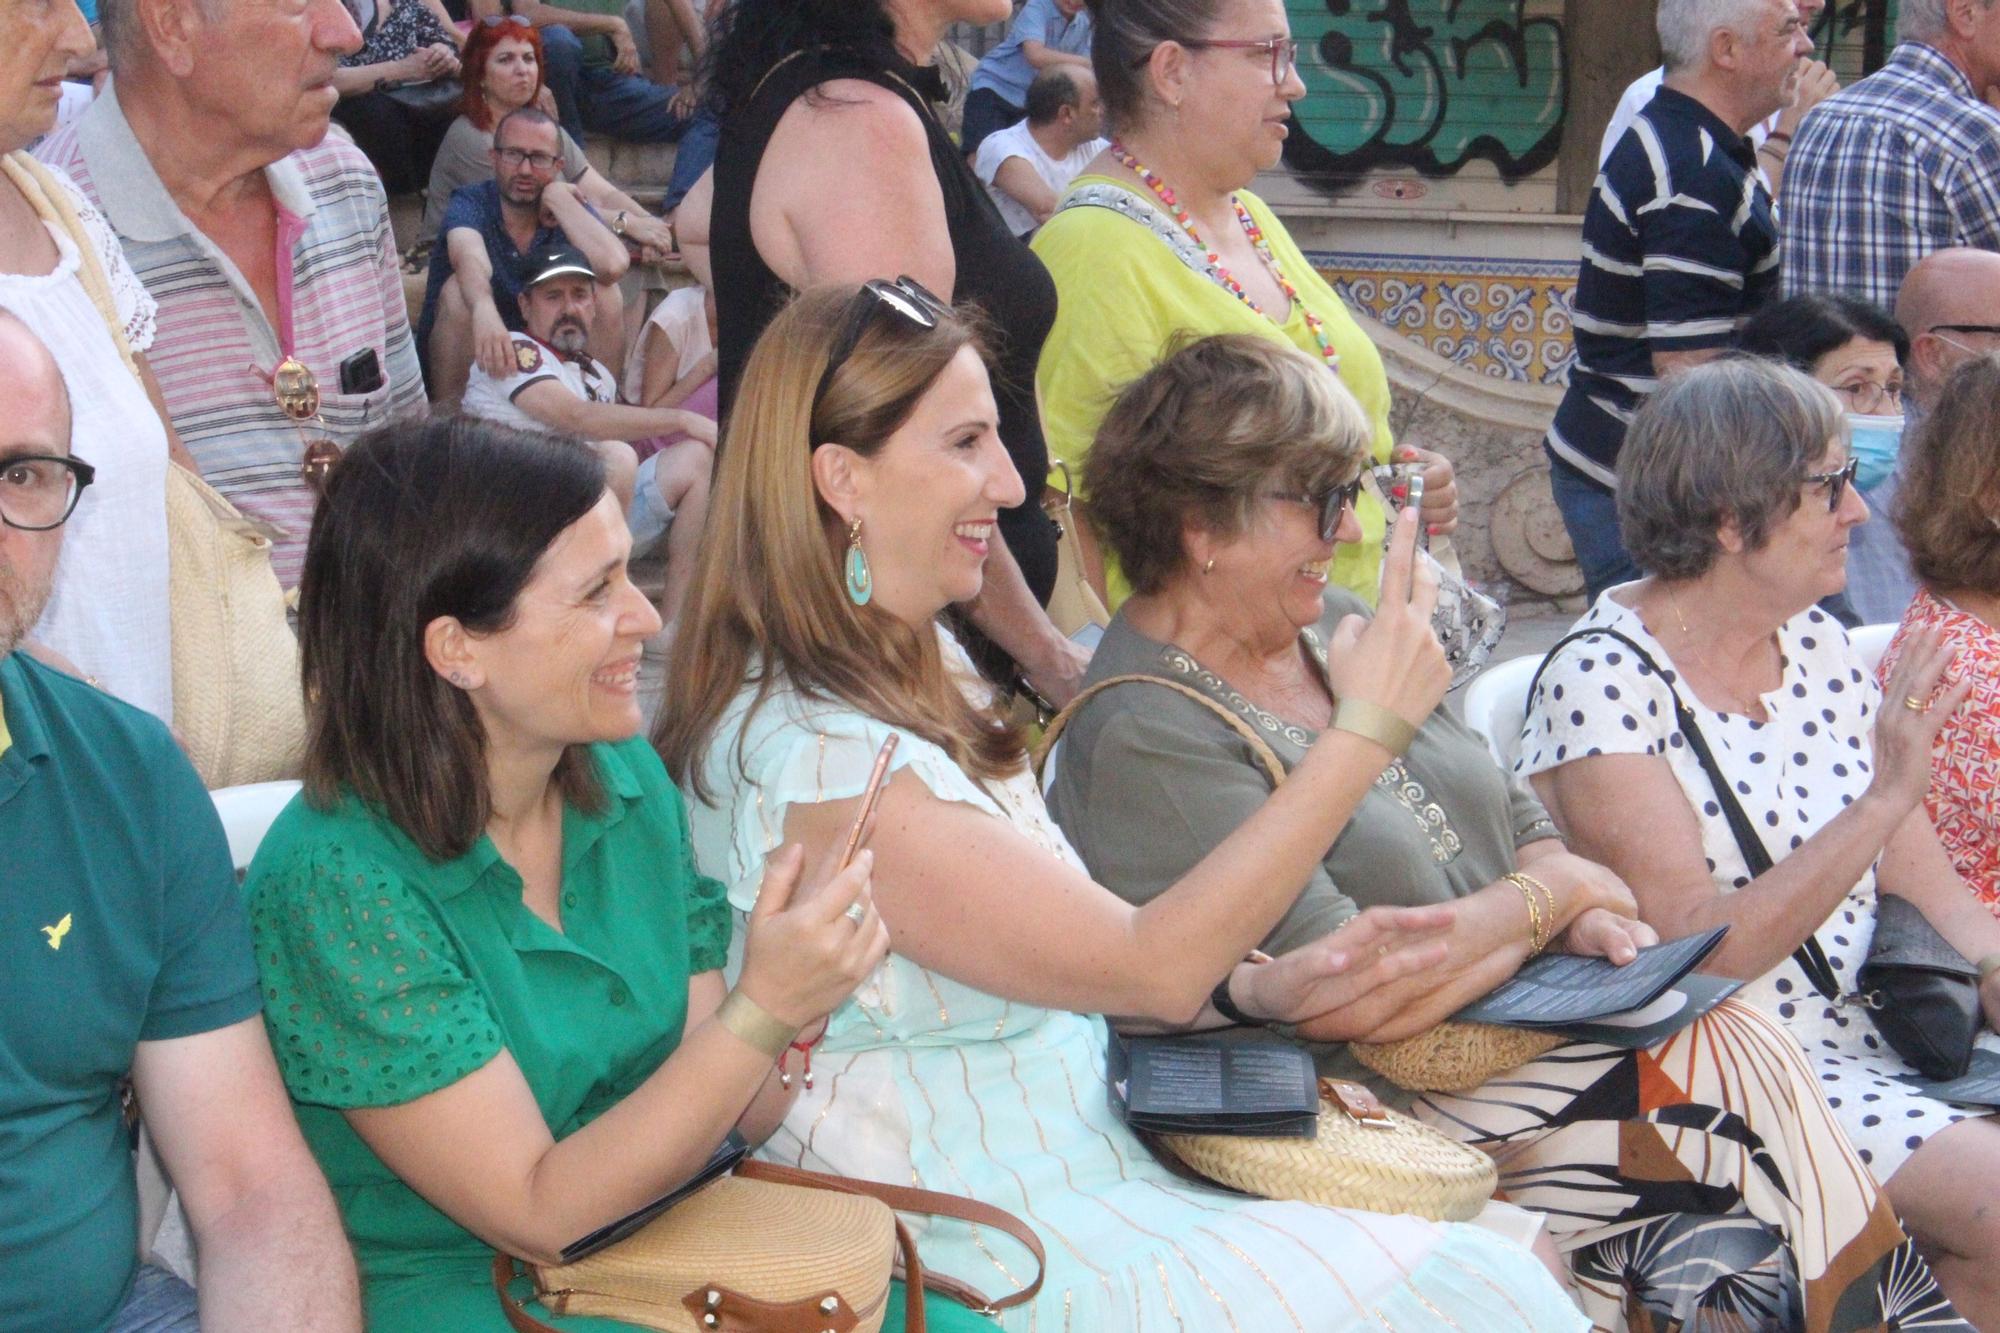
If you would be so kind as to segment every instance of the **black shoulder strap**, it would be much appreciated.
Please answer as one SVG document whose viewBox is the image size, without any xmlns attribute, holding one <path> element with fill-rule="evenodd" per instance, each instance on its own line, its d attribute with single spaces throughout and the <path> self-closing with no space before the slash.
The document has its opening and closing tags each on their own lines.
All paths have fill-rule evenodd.
<svg viewBox="0 0 2000 1333">
<path fill-rule="evenodd" d="M 1679 730 L 1710 781 L 1718 803 L 1754 879 L 1771 869 L 1774 863 L 1722 771 L 1697 724 L 1693 713 L 1680 695 L 1669 675 L 1642 646 L 1620 631 L 1599 627 L 1578 630 L 1562 638 L 1548 651 L 1530 683 L 1526 702 L 1531 708 L 1543 674 L 1559 652 L 1571 642 L 1597 637 L 1609 638 L 1625 646 L 1641 664 L 1659 678 L 1669 693 Z M 1792 955 L 1813 985 L 1828 1000 L 1839 999 L 1839 983 L 1821 945 L 1811 933 Z"/>
</svg>

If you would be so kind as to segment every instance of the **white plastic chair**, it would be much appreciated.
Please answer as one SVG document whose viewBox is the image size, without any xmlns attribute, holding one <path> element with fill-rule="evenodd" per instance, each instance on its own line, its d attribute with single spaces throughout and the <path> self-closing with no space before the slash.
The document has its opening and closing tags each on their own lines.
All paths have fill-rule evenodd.
<svg viewBox="0 0 2000 1333">
<path fill-rule="evenodd" d="M 184 1212 L 142 1122 L 135 1159 L 139 1198 L 139 1250 L 141 1258 L 162 1266 L 192 1284 L 197 1279 L 191 1237 Z M 269 827 L 302 786 L 298 781 L 280 781 L 214 790 L 211 794 L 227 838 L 233 867 L 239 878 L 249 865 Z"/>
<path fill-rule="evenodd" d="M 1510 773 L 1518 756 L 1529 687 L 1542 658 L 1542 654 L 1534 653 L 1491 666 L 1476 676 L 1467 689 L 1463 705 L 1465 723 L 1486 741 L 1490 752 L 1502 769 Z"/>
<path fill-rule="evenodd" d="M 1865 669 L 1872 673 L 1876 670 L 1899 625 L 1894 622 L 1857 627 L 1849 632 L 1849 639 Z"/>
</svg>

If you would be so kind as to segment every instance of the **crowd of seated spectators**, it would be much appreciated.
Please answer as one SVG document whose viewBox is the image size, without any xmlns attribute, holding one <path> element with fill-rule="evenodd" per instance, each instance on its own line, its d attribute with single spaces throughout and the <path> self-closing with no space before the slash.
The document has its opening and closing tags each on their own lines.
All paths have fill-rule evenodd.
<svg viewBox="0 0 2000 1333">
<path fill-rule="evenodd" d="M 927 1228 L 922 1257 L 955 1293 L 892 1285 L 884 1328 L 921 1303 L 933 1328 L 1801 1328 L 2000 1326 L 1997 1122 L 1922 1090 L 1853 986 L 1892 898 L 1976 966 L 1984 1026 L 2000 1024 L 2000 323 L 2000 252 L 1938 220 L 1965 189 L 1931 168 L 1952 137 L 2000 127 L 2000 3 L 1907 0 L 1890 64 L 1844 91 L 1809 49 L 1822 0 L 1659 0 L 1663 69 L 1634 86 L 1584 220 L 1575 379 L 1548 437 L 1553 489 L 1592 598 L 1529 692 L 1514 772 L 1452 713 L 1425 540 L 1460 522 L 1452 460 L 1394 432 L 1384 355 L 1252 184 L 1279 163 L 1304 58 L 1279 0 L 298 0 L 0 0 L 0 698 L 0 1249 L 38 1277 L 0 1294 L 0 1329 L 508 1329 L 492 1256 L 537 1263 L 689 1179 L 732 1132 L 769 1160 L 972 1197 L 1025 1218 L 1049 1252 L 1035 1293 L 1012 1242 L 983 1228 Z M 1227 1194 L 1166 1166 L 1104 1096 L 1108 1038 L 1220 1031 L 1301 1046 L 1318 1068 L 1497 1160 L 1501 1193 L 1470 1223 Z M 1402 1090 L 1353 1050 L 1427 1032 L 1546 952 L 1626 965 L 1659 940 L 1730 928 L 1703 966 L 1741 989 L 1672 1036 L 1637 1050 L 1573 1041 L 1461 1093 Z M 254 775 L 302 784 L 241 868 L 206 789 L 282 717 L 304 740 Z M 199 1274 L 140 1231 L 131 1118 L 172 1177 Z M 663 201 L 590 165 L 587 136 L 678 145 Z M 1855 263 L 1841 213 L 1872 207 L 1863 158 L 1908 226 Z M 391 201 L 423 192 L 424 291 L 408 297 Z M 1089 639 L 1057 599 L 1063 536 L 1106 623 Z M 1067 726 L 1046 792 L 1029 758 L 1036 713 Z M 943 39 L 955 22 L 1007 28 L 976 69 Z M 1901 622 L 1879 667 L 1859 659 L 1846 627 Z"/>
</svg>

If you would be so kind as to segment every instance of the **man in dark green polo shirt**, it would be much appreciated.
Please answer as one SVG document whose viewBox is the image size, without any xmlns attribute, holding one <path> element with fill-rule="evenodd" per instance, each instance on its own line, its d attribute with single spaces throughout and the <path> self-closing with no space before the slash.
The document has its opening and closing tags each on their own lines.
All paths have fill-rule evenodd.
<svg viewBox="0 0 2000 1333">
<path fill-rule="evenodd" d="M 331 1197 L 299 1134 L 266 1039 L 249 936 L 222 829 L 199 779 L 158 720 L 17 651 L 47 602 L 65 523 L 92 475 L 70 452 L 70 404 L 61 374 L 45 346 L 12 314 L 0 318 L 0 646 L 0 1275 L 0 1333 L 63 1330 L 196 1330 L 194 1294 L 163 1270 L 138 1264 L 136 1184 L 119 1087 L 129 1070 L 146 1122 L 186 1209 L 201 1265 L 200 1326 L 210 1329 L 358 1330 L 357 1280 Z"/>
</svg>

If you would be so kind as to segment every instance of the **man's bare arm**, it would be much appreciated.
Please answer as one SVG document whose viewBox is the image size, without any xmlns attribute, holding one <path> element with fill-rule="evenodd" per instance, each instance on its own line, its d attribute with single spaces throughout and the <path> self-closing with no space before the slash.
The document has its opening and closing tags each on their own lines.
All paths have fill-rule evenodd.
<svg viewBox="0 0 2000 1333">
<path fill-rule="evenodd" d="M 543 210 L 562 230 L 567 240 L 586 256 L 600 285 L 611 285 L 619 281 L 630 268 L 630 254 L 624 242 L 583 202 L 575 184 L 557 181 L 547 186 L 543 194 Z"/>
<path fill-rule="evenodd" d="M 281 1329 L 328 1333 L 356 1333 L 362 1327 L 356 1269 L 330 1191 L 300 1132 L 269 1047 L 262 1019 L 254 1016 L 222 1029 L 183 1038 L 138 1043 L 133 1066 L 134 1085 L 146 1124 L 186 1208 L 201 1268 L 201 1326 L 216 1333 Z"/>
<path fill-rule="evenodd" d="M 1054 214 L 1058 201 L 1056 193 L 1025 158 L 1016 156 L 1006 159 L 995 172 L 994 184 L 1029 211 L 1039 223 L 1045 223 Z"/>
<path fill-rule="evenodd" d="M 659 436 L 685 433 L 713 445 L 716 425 L 706 418 L 680 408 L 637 407 L 614 403 L 594 403 L 582 398 L 554 379 L 535 381 L 516 392 L 513 402 L 525 412 L 551 429 L 595 440 L 619 440 L 630 442 Z"/>
</svg>

